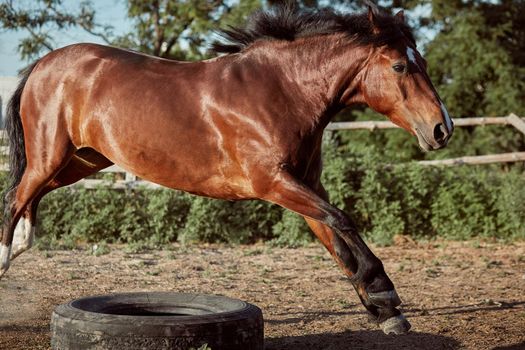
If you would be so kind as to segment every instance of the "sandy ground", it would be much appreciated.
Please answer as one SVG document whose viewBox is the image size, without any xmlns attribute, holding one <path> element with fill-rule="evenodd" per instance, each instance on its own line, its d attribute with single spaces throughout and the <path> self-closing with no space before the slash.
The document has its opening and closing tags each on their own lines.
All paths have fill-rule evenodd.
<svg viewBox="0 0 525 350">
<path fill-rule="evenodd" d="M 326 252 L 318 245 L 297 249 L 282 249 L 260 245 L 235 247 L 212 245 L 185 248 L 174 245 L 171 250 L 141 253 L 126 253 L 124 247 L 112 246 L 109 254 L 94 257 L 89 249 L 73 251 L 44 251 L 32 250 L 20 256 L 0 283 L 0 349 L 49 349 L 49 318 L 54 307 L 71 299 L 89 295 L 115 292 L 148 290 L 213 293 L 242 299 L 256 304 L 263 310 L 265 321 L 265 349 L 525 349 L 525 243 L 507 245 L 445 242 L 420 244 L 402 240 L 397 246 L 373 249 L 382 260 L 404 302 L 403 310 L 413 326 L 412 333 L 404 336 L 386 336 L 370 323 L 352 288 Z"/>
</svg>

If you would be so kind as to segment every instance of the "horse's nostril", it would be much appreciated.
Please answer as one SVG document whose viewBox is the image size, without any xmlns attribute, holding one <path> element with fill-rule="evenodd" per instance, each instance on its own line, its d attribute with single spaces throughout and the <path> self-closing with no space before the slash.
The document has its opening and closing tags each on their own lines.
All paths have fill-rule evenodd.
<svg viewBox="0 0 525 350">
<path fill-rule="evenodd" d="M 446 140 L 448 133 L 443 123 L 440 123 L 436 125 L 434 129 L 434 137 L 435 141 L 441 144 Z"/>
</svg>

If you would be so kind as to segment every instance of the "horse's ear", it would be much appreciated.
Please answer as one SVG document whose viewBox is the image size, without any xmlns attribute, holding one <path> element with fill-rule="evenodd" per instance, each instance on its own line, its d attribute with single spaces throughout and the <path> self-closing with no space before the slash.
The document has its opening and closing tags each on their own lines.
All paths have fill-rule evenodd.
<svg viewBox="0 0 525 350">
<path fill-rule="evenodd" d="M 401 21 L 403 23 L 405 23 L 405 19 L 404 10 L 401 10 L 395 14 L 395 17 Z"/>
<path fill-rule="evenodd" d="M 374 8 L 370 3 L 368 6 L 368 18 L 371 24 L 373 29 L 372 30 L 374 34 L 378 34 L 380 30 L 379 29 L 377 25 L 377 17 L 376 19 L 377 8 Z"/>
</svg>

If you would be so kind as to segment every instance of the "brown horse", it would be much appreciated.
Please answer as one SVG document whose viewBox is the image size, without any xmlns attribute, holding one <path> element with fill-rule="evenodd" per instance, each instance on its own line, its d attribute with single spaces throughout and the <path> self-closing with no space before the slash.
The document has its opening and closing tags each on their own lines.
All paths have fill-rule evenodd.
<svg viewBox="0 0 525 350">
<path fill-rule="evenodd" d="M 225 199 L 262 199 L 301 214 L 349 278 L 366 308 L 387 333 L 403 333 L 411 327 L 397 308 L 400 300 L 380 261 L 366 245 L 345 213 L 330 204 L 321 182 L 321 141 L 324 128 L 334 115 L 347 105 L 365 103 L 417 137 L 421 148 L 427 150 L 444 148 L 452 132 L 452 123 L 426 72 L 426 63 L 417 50 L 414 39 L 401 13 L 391 16 L 372 9 L 360 15 L 339 14 L 328 10 L 313 12 L 282 6 L 251 16 L 247 29 L 233 29 L 223 32 L 223 41 L 214 45 L 215 50 L 226 54 L 214 59 L 190 63 L 175 62 L 121 49 L 91 44 L 78 44 L 51 52 L 27 70 L 11 101 L 6 128 L 10 137 L 12 185 L 6 196 L 6 210 L 0 250 L 0 276 L 8 270 L 10 260 L 31 246 L 38 202 L 43 196 L 53 190 L 73 183 L 114 163 L 146 180 L 199 195 Z"/>
</svg>

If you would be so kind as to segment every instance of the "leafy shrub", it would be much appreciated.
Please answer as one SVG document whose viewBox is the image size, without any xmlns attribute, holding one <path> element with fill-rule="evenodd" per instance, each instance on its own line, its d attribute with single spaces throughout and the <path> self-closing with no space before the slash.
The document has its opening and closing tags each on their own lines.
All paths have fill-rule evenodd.
<svg viewBox="0 0 525 350">
<path fill-rule="evenodd" d="M 281 210 L 269 204 L 258 201 L 244 201 L 232 202 L 201 197 L 192 197 L 191 207 L 186 218 L 185 228 L 178 240 L 184 243 L 193 242 L 218 242 L 241 243 L 249 243 L 260 238 L 267 238 L 272 237 L 271 231 L 274 223 L 280 220 Z"/>
<path fill-rule="evenodd" d="M 430 236 L 436 233 L 431 223 L 431 218 L 432 214 L 429 205 L 431 203 L 439 185 L 442 181 L 442 172 L 439 168 L 419 166 L 415 164 L 401 165 L 394 168 L 393 173 L 395 180 L 391 182 L 390 191 L 396 194 L 400 201 L 400 215 L 404 223 L 404 234 L 409 233 L 414 236 Z"/>
<path fill-rule="evenodd" d="M 496 226 L 498 229 L 494 234 L 495 238 L 512 239 L 516 239 L 525 240 L 525 196 L 524 175 L 515 171 L 508 174 L 500 175 L 500 181 L 503 185 L 499 186 L 500 190 L 494 194 L 496 197 L 494 204 L 494 208 L 496 213 Z"/>
<path fill-rule="evenodd" d="M 401 206 L 400 199 L 395 197 L 396 193 L 390 191 L 394 177 L 390 176 L 376 166 L 366 169 L 356 196 L 356 203 L 355 208 L 359 214 L 357 222 L 364 234 L 380 244 L 385 245 L 390 244 L 392 237 L 396 234 L 403 233 L 405 224 L 401 216 Z"/>
<path fill-rule="evenodd" d="M 290 211 L 284 211 L 280 220 L 274 224 L 272 231 L 275 238 L 270 243 L 280 246 L 296 247 L 305 245 L 313 241 L 313 235 L 310 231 L 304 219 L 299 215 Z"/>
<path fill-rule="evenodd" d="M 180 192 L 166 189 L 151 190 L 141 189 L 147 199 L 147 203 L 145 207 L 146 216 L 148 217 L 148 222 L 150 229 L 150 242 L 156 244 L 164 244 L 170 242 L 176 241 L 179 236 L 183 231 L 186 224 L 186 220 L 192 204 L 191 196 Z"/>
<path fill-rule="evenodd" d="M 496 217 L 493 212 L 494 196 L 489 189 L 497 187 L 496 183 L 489 184 L 488 179 L 485 172 L 473 173 L 465 168 L 461 168 L 457 171 L 461 174 L 462 181 L 458 181 L 457 173 L 447 172 L 438 189 L 432 204 L 432 225 L 438 233 L 447 238 L 458 239 L 467 239 L 477 235 L 486 236 L 493 235 L 496 231 Z"/>
<path fill-rule="evenodd" d="M 239 208 L 235 208 L 235 203 L 226 201 L 213 200 L 201 197 L 195 197 L 192 202 L 190 210 L 186 219 L 185 227 L 179 240 L 184 243 L 204 241 L 205 242 L 213 242 L 220 241 L 225 242 L 244 243 L 249 240 L 250 233 L 249 229 L 242 225 L 242 213 L 239 212 Z"/>
</svg>

